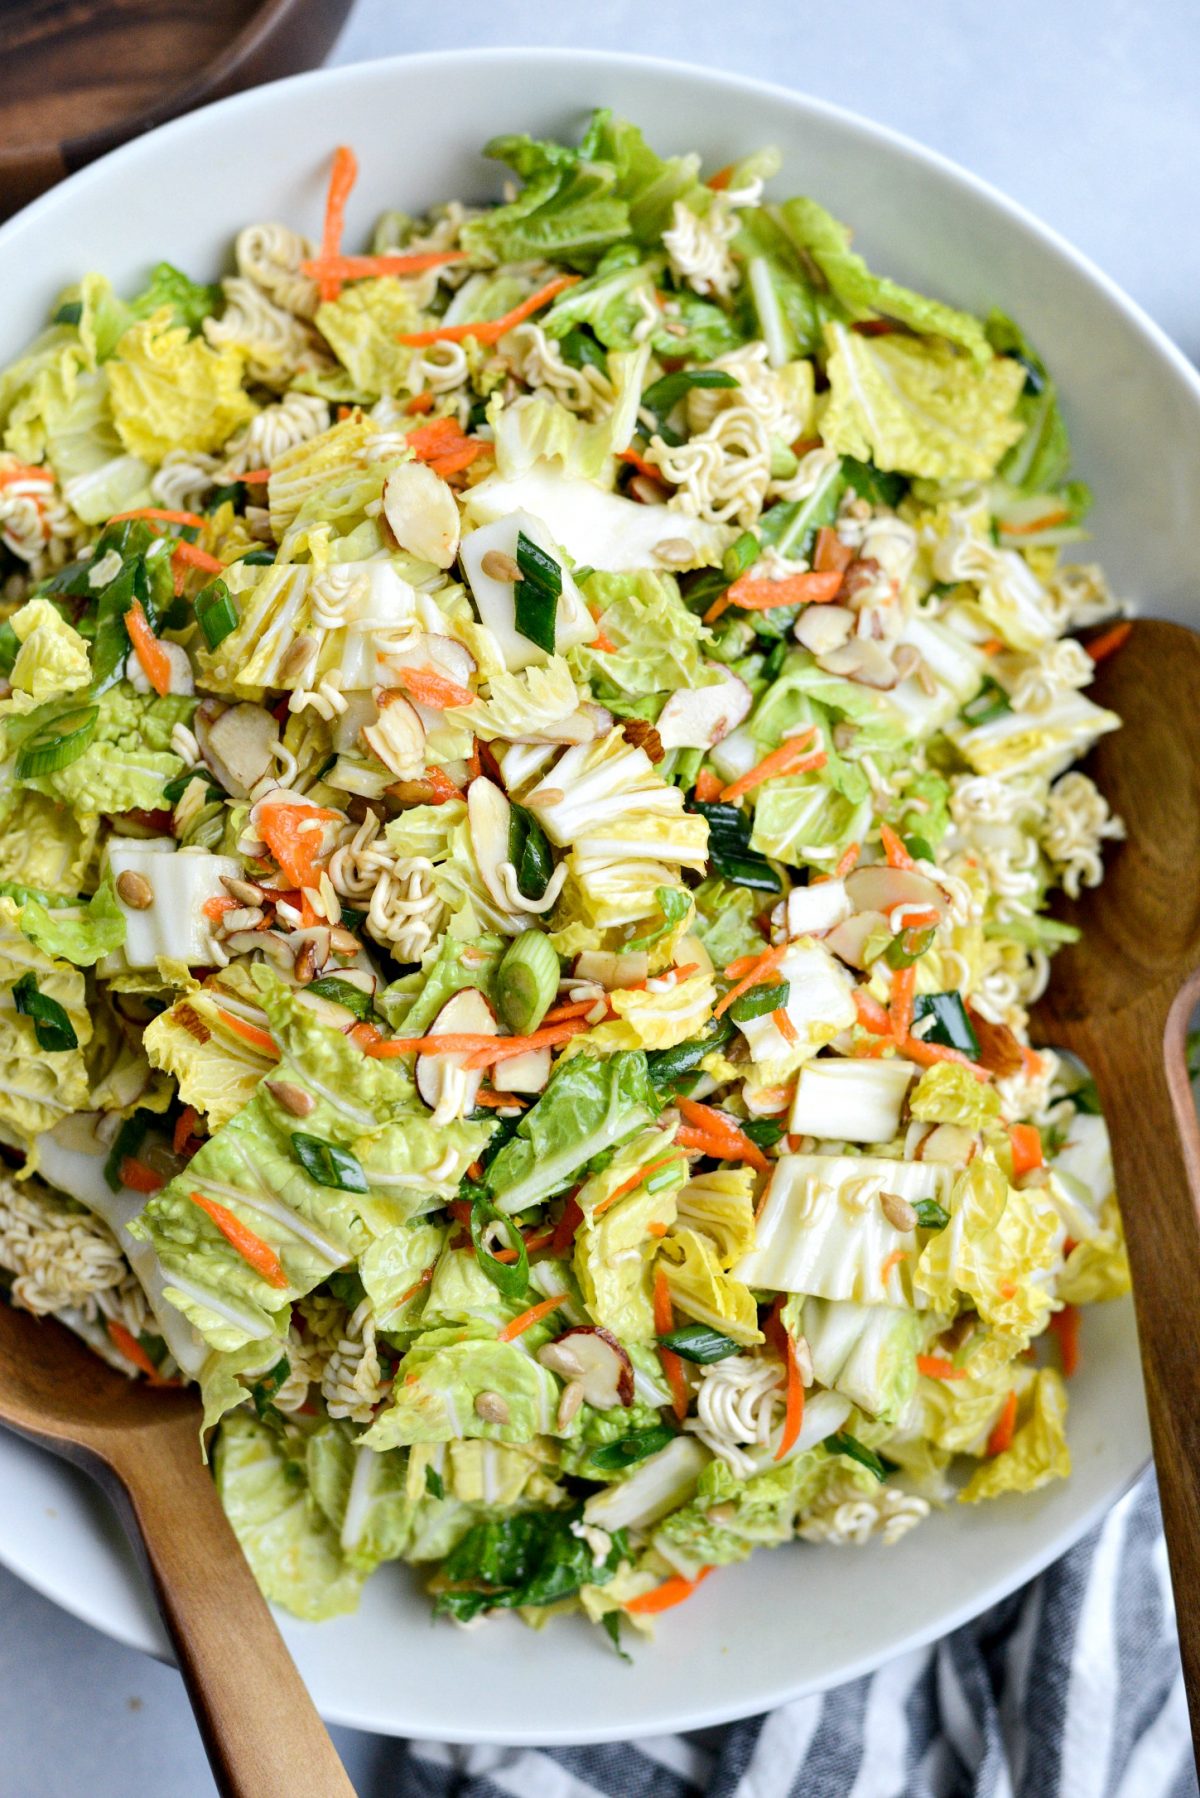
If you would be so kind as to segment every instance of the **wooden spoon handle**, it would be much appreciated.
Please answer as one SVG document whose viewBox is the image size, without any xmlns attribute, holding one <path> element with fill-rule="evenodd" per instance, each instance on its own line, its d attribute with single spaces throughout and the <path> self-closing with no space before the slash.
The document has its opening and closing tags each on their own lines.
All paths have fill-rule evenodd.
<svg viewBox="0 0 1200 1798">
<path fill-rule="evenodd" d="M 161 1438 L 144 1458 L 132 1444 L 115 1473 L 114 1494 L 144 1558 L 202 1734 L 218 1788 L 224 1798 L 281 1798 L 285 1793 L 310 1798 L 354 1798 L 354 1791 L 224 1514 L 214 1484 L 196 1467 L 197 1441 L 190 1431 L 183 1442 L 188 1455 L 164 1453 Z"/>
<path fill-rule="evenodd" d="M 1135 1297 L 1142 1364 L 1163 1519 L 1175 1596 L 1180 1648 L 1195 1743 L 1200 1747 L 1200 1360 L 1193 1351 L 1200 1308 L 1200 1126 L 1186 1068 L 1185 1047 L 1188 1024 L 1200 994 L 1199 973 L 1182 988 L 1164 1019 L 1160 1002 L 1111 1027 L 1115 1036 L 1089 1043 L 1083 1052 L 1095 1077 L 1110 1133 Z"/>
</svg>

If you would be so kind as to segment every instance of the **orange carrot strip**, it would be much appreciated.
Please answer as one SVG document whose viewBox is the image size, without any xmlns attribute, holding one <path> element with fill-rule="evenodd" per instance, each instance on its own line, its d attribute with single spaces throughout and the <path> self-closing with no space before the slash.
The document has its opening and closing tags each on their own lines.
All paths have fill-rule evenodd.
<svg viewBox="0 0 1200 1798">
<path fill-rule="evenodd" d="M 968 1068 L 980 1082 L 991 1080 L 991 1073 L 955 1049 L 938 1044 L 926 1042 L 910 1034 L 897 1045 L 903 1056 L 924 1067 L 930 1067 L 940 1061 L 951 1061 Z"/>
<path fill-rule="evenodd" d="M 152 1194 L 162 1189 L 166 1182 L 166 1178 L 137 1158 L 125 1156 L 120 1163 L 118 1174 L 121 1184 L 139 1193 Z"/>
<path fill-rule="evenodd" d="M 864 986 L 855 987 L 852 995 L 859 1025 L 873 1035 L 881 1037 L 890 1037 L 893 1033 L 892 1021 L 887 1011 Z"/>
<path fill-rule="evenodd" d="M 941 914 L 932 907 L 907 914 L 903 924 L 903 930 L 919 930 L 936 927 L 941 921 Z M 896 910 L 900 909 L 906 903 L 902 901 L 896 905 L 886 908 L 889 919 Z"/>
<path fill-rule="evenodd" d="M 812 561 L 813 570 L 817 572 L 844 571 L 854 557 L 854 552 L 850 546 L 842 542 L 833 526 L 821 526 L 817 532 Z"/>
<path fill-rule="evenodd" d="M 204 1211 L 229 1243 L 270 1285 L 278 1289 L 285 1289 L 288 1285 L 287 1276 L 280 1261 L 271 1246 L 246 1226 L 227 1207 L 193 1190 L 188 1196 L 200 1209 Z"/>
<path fill-rule="evenodd" d="M 352 150 L 345 146 L 339 146 L 334 155 L 327 195 L 321 249 L 321 260 L 328 260 L 339 255 L 344 227 L 345 206 L 358 174 L 357 160 Z M 340 293 L 342 282 L 335 274 L 327 273 L 321 276 L 318 283 L 321 297 L 324 301 L 335 300 Z"/>
<path fill-rule="evenodd" d="M 773 1023 L 789 1045 L 794 1046 L 799 1040 L 798 1032 L 787 1011 L 783 1008 L 776 1008 L 771 1014 Z"/>
<path fill-rule="evenodd" d="M 585 1016 L 597 1003 L 597 999 L 587 999 L 579 1001 L 566 1003 L 547 1012 L 542 1021 L 543 1025 L 549 1025 L 569 1019 Z"/>
<path fill-rule="evenodd" d="M 654 1172 L 680 1159 L 676 1154 L 669 1154 L 658 1159 L 638 1170 L 595 1206 L 592 1213 L 593 1217 L 601 1215 L 620 1199 L 637 1188 Z"/>
<path fill-rule="evenodd" d="M 747 1138 L 739 1142 L 728 1136 L 708 1133 L 682 1125 L 677 1132 L 675 1140 L 680 1147 L 716 1159 L 745 1161 L 759 1171 L 764 1171 L 769 1164 L 760 1149 Z"/>
<path fill-rule="evenodd" d="M 887 823 L 882 823 L 880 827 L 881 840 L 884 847 L 888 866 L 897 869 L 912 869 L 915 865 L 914 860 L 895 831 Z"/>
<path fill-rule="evenodd" d="M 723 167 L 706 179 L 706 185 L 713 191 L 722 191 L 727 189 L 730 185 L 734 171 L 734 165 L 730 164 Z"/>
<path fill-rule="evenodd" d="M 432 461 L 456 449 L 469 441 L 457 419 L 451 416 L 442 416 L 417 427 L 406 435 L 405 442 L 419 460 Z M 471 447 L 480 452 L 485 446 L 481 441 Z"/>
<path fill-rule="evenodd" d="M 1038 518 L 1024 523 L 1012 523 L 1002 522 L 999 527 L 1001 535 L 1006 536 L 1032 534 L 1070 522 L 1071 514 L 1069 509 L 1060 508 L 1045 514 Z"/>
<path fill-rule="evenodd" d="M 500 1093 L 492 1091 L 480 1091 L 476 1097 L 476 1104 L 489 1108 L 496 1108 L 515 1107 L 523 1110 L 529 1101 L 514 1093 Z"/>
<path fill-rule="evenodd" d="M 1077 1370 L 1079 1365 L 1079 1331 L 1081 1314 L 1076 1306 L 1068 1304 L 1049 1318 L 1049 1325 L 1057 1340 L 1064 1377 L 1071 1378 Z"/>
<path fill-rule="evenodd" d="M 701 769 L 697 777 L 694 790 L 696 799 L 702 803 L 712 803 L 718 799 L 722 787 L 719 779 L 714 772 L 708 769 Z"/>
<path fill-rule="evenodd" d="M 798 758 L 805 756 L 819 738 L 815 727 L 810 726 L 793 737 L 789 738 L 744 774 L 722 789 L 720 797 L 723 802 L 732 802 L 768 779 L 798 771 L 796 765 Z M 825 759 L 822 751 L 821 760 Z"/>
<path fill-rule="evenodd" d="M 861 852 L 861 845 L 857 842 L 852 842 L 847 848 L 833 870 L 834 877 L 842 878 L 854 869 L 859 859 Z"/>
<path fill-rule="evenodd" d="M 175 1124 L 173 1135 L 173 1149 L 176 1154 L 182 1154 L 190 1137 L 195 1134 L 198 1121 L 198 1113 L 195 1107 L 189 1105 L 184 1108 Z"/>
<path fill-rule="evenodd" d="M 430 669 L 418 669 L 404 668 L 397 671 L 399 678 L 410 694 L 419 703 L 441 711 L 448 708 L 469 706 L 475 702 L 476 694 Z"/>
<path fill-rule="evenodd" d="M 510 312 L 495 320 L 444 326 L 431 330 L 398 334 L 398 342 L 414 347 L 424 347 L 437 342 L 459 342 L 470 336 L 485 345 L 494 344 L 509 331 L 546 305 L 561 292 L 581 279 L 578 275 L 558 276 L 530 295 Z"/>
<path fill-rule="evenodd" d="M 478 1033 L 446 1034 L 413 1038 L 394 1038 L 371 1046 L 366 1052 L 374 1058 L 388 1059 L 412 1053 L 472 1053 L 482 1047 L 492 1045 L 498 1039 Z"/>
<path fill-rule="evenodd" d="M 170 691 L 172 669 L 170 660 L 158 639 L 151 630 L 140 600 L 135 600 L 123 618 L 140 666 L 154 690 L 160 697 L 165 697 Z"/>
<path fill-rule="evenodd" d="M 681 1358 L 673 1350 L 659 1346 L 660 1362 L 672 1394 L 672 1407 L 678 1421 L 682 1423 L 687 1414 L 688 1396 Z M 660 1336 L 668 1334 L 673 1326 L 673 1310 L 666 1270 L 660 1266 L 655 1272 L 653 1290 L 653 1311 L 655 1332 Z"/>
<path fill-rule="evenodd" d="M 205 522 L 202 517 L 190 511 L 165 509 L 155 507 L 134 508 L 132 510 L 109 516 L 108 524 L 137 519 L 162 521 L 201 529 Z"/>
<path fill-rule="evenodd" d="M 398 1300 L 399 1305 L 405 1304 L 427 1285 L 432 1281 L 438 1263 L 434 1261 L 423 1272 L 419 1278 Z"/>
<path fill-rule="evenodd" d="M 109 1318 L 106 1322 L 106 1331 L 113 1344 L 124 1357 L 153 1383 L 163 1383 L 157 1368 L 135 1336 L 122 1324 Z"/>
<path fill-rule="evenodd" d="M 340 821 L 340 814 L 327 808 L 284 802 L 264 804 L 260 809 L 257 830 L 287 879 L 297 888 L 314 887 L 318 884 L 323 860 L 322 851 L 323 831 L 302 829 L 310 820 L 322 823 Z"/>
<path fill-rule="evenodd" d="M 251 1046 L 274 1059 L 279 1059 L 279 1050 L 274 1040 L 268 1032 L 233 1013 L 220 1008 L 218 1014 L 227 1026 Z"/>
<path fill-rule="evenodd" d="M 346 1034 L 349 1040 L 365 1054 L 370 1052 L 370 1047 L 382 1040 L 381 1035 L 377 1028 L 368 1022 L 363 1020 L 353 1026 Z"/>
<path fill-rule="evenodd" d="M 407 403 L 405 407 L 405 412 L 410 415 L 418 415 L 430 412 L 435 404 L 435 395 L 429 391 L 424 391 L 413 396 Z"/>
<path fill-rule="evenodd" d="M 663 482 L 663 475 L 661 469 L 644 458 L 631 448 L 627 448 L 619 453 L 619 460 L 626 462 L 640 474 L 659 483 Z"/>
<path fill-rule="evenodd" d="M 0 486 L 21 480 L 38 480 L 53 485 L 53 471 L 47 467 L 15 463 L 0 469 Z"/>
<path fill-rule="evenodd" d="M 777 967 L 789 947 L 787 943 L 768 948 L 718 1001 L 714 1008 L 714 1016 L 720 1017 L 741 994 L 760 982 Z"/>
<path fill-rule="evenodd" d="M 913 1018 L 916 972 L 914 965 L 895 971 L 892 978 L 891 995 L 888 1015 L 892 1033 L 898 1041 L 906 1038 L 910 1032 Z"/>
<path fill-rule="evenodd" d="M 174 545 L 172 552 L 172 561 L 190 566 L 211 574 L 222 574 L 226 566 L 220 560 L 187 540 L 179 539 Z"/>
<path fill-rule="evenodd" d="M 425 778 L 433 790 L 433 804 L 439 805 L 451 800 L 463 798 L 463 792 L 441 767 L 430 765 L 425 772 Z"/>
<path fill-rule="evenodd" d="M 587 1028 L 580 1018 L 541 1030 L 526 1038 L 514 1037 L 488 1039 L 488 1046 L 470 1054 L 464 1064 L 467 1069 L 487 1068 L 500 1061 L 513 1058 L 531 1049 L 557 1046 Z"/>
<path fill-rule="evenodd" d="M 598 651 L 602 653 L 616 653 L 617 645 L 601 630 L 587 646 L 594 651 Z"/>
<path fill-rule="evenodd" d="M 1006 1451 L 1011 1447 L 1015 1431 L 1018 1401 L 1015 1389 L 1011 1389 L 1006 1398 L 998 1420 L 990 1433 L 987 1444 L 987 1452 L 989 1456 L 994 1457 Z"/>
<path fill-rule="evenodd" d="M 804 1387 L 801 1377 L 793 1338 L 784 1325 L 780 1314 L 783 1301 L 776 1300 L 776 1314 L 784 1345 L 786 1379 L 784 1424 L 780 1442 L 774 1456 L 775 1461 L 781 1461 L 796 1443 L 802 1426 L 804 1411 Z"/>
<path fill-rule="evenodd" d="M 943 1381 L 954 1381 L 968 1378 L 967 1370 L 957 1367 L 953 1362 L 942 1357 L 927 1355 L 917 1355 L 916 1366 L 919 1372 L 927 1377 Z"/>
<path fill-rule="evenodd" d="M 730 603 L 742 609 L 761 611 L 800 603 L 819 604 L 832 602 L 842 584 L 842 571 L 838 569 L 797 573 L 776 581 L 744 575 L 731 585 L 726 596 Z"/>
<path fill-rule="evenodd" d="M 689 1598 L 704 1579 L 716 1569 L 713 1564 L 702 1568 L 692 1581 L 679 1576 L 668 1579 L 650 1591 L 625 1602 L 623 1607 L 627 1613 L 637 1615 L 655 1615 L 674 1607 Z"/>
<path fill-rule="evenodd" d="M 1092 660 L 1097 663 L 1119 650 L 1127 640 L 1133 628 L 1131 621 L 1125 620 L 1116 624 L 1085 642 L 1084 647 Z"/>
<path fill-rule="evenodd" d="M 210 922 L 217 923 L 227 911 L 238 908 L 239 902 L 228 896 L 215 895 L 204 901 L 201 909 L 203 914 Z"/>
<path fill-rule="evenodd" d="M 350 255 L 332 254 L 304 260 L 300 264 L 301 273 L 320 282 L 328 278 L 340 282 L 374 277 L 415 275 L 440 266 L 464 260 L 467 256 L 465 251 L 434 251 L 410 254 Z"/>
<path fill-rule="evenodd" d="M 499 1341 L 511 1341 L 566 1302 L 568 1295 L 564 1293 L 541 1301 L 520 1314 L 509 1322 L 498 1334 Z"/>
<path fill-rule="evenodd" d="M 1014 1180 L 1042 1166 L 1044 1157 L 1041 1136 L 1035 1125 L 1025 1123 L 1008 1125 L 1008 1133 L 1012 1150 Z"/>
</svg>

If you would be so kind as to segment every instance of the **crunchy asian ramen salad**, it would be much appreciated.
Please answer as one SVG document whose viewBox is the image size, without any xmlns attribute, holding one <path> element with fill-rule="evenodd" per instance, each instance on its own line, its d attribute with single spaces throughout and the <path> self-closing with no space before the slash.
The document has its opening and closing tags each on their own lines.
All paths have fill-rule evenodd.
<svg viewBox="0 0 1200 1798">
<path fill-rule="evenodd" d="M 1086 512 L 1051 377 L 1014 321 L 972 316 L 874 274 L 815 200 L 766 201 L 770 151 L 705 176 L 694 154 L 660 160 L 634 126 L 597 112 L 579 148 L 510 137 L 486 146 L 515 176 L 503 204 L 385 215 L 366 255 L 341 243 L 355 158 L 336 152 L 321 245 L 275 222 L 240 232 L 234 275 L 207 286 L 162 263 L 132 300 L 92 273 L 61 297 L 42 336 L 0 376 L 3 786 L 0 826 L 0 1277 L 13 1304 L 62 1318 L 130 1377 L 199 1384 L 222 1497 L 265 1593 L 309 1619 L 348 1611 L 381 1561 L 422 1564 L 439 1614 L 583 1612 L 618 1639 L 760 1545 L 895 1541 L 938 1505 L 1031 1491 L 1068 1472 L 1065 1381 L 1078 1360 L 1078 1307 L 1128 1290 L 1105 1128 L 1086 1072 L 1027 1042 L 1027 1012 L 1068 929 L 1045 914 L 1051 891 L 1096 884 L 1119 823 L 1075 760 L 1119 721 L 1084 691 L 1125 628 L 1098 568 L 1059 560 Z"/>
</svg>

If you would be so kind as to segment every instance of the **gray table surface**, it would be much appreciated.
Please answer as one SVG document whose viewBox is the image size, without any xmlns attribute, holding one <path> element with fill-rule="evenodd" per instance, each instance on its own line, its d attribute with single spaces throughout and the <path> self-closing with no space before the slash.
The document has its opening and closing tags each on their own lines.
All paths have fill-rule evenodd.
<svg viewBox="0 0 1200 1798">
<path fill-rule="evenodd" d="M 1005 190 L 1062 232 L 1128 290 L 1187 351 L 1200 358 L 1200 246 L 1195 173 L 1200 163 L 1200 6 L 1181 0 L 927 0 L 906 18 L 891 0 L 821 7 L 780 0 L 647 5 L 645 0 L 459 0 L 455 7 L 420 8 L 392 0 L 359 0 L 332 59 L 346 63 L 400 52 L 483 44 L 585 46 L 679 57 L 794 86 L 876 118 L 944 152 Z M 175 1671 L 108 1641 L 0 1571 L 0 1798 L 210 1798 L 215 1790 Z M 395 1751 L 385 1739 L 339 1729 L 333 1734 L 360 1798 L 396 1798 Z"/>
</svg>

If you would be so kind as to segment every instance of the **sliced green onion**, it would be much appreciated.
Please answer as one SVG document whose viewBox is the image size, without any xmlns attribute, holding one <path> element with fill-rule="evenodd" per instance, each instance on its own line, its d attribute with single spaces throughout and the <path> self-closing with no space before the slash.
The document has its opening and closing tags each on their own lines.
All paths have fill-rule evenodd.
<svg viewBox="0 0 1200 1798">
<path fill-rule="evenodd" d="M 194 598 L 194 611 L 209 650 L 215 650 L 224 639 L 238 628 L 239 615 L 224 580 L 218 578 L 203 588 Z"/>
<path fill-rule="evenodd" d="M 608 360 L 605 350 L 591 332 L 581 327 L 574 327 L 564 335 L 559 344 L 560 351 L 565 361 L 575 368 L 590 366 L 607 376 Z"/>
<path fill-rule="evenodd" d="M 258 1417 L 263 1420 L 269 1411 L 274 1409 L 274 1401 L 279 1391 L 292 1372 L 289 1358 L 285 1355 L 251 1387 L 251 1397 Z"/>
<path fill-rule="evenodd" d="M 744 531 L 724 553 L 722 560 L 722 572 L 730 583 L 734 581 L 756 562 L 761 554 L 761 546 L 756 536 L 751 531 Z"/>
<path fill-rule="evenodd" d="M 604 1472 L 619 1472 L 660 1451 L 676 1438 L 676 1431 L 662 1425 L 654 1425 L 593 1449 L 588 1457 L 589 1464 Z"/>
<path fill-rule="evenodd" d="M 744 1134 L 760 1148 L 769 1148 L 778 1143 L 785 1133 L 785 1127 L 773 1118 L 748 1119 L 740 1126 Z"/>
<path fill-rule="evenodd" d="M 790 983 L 785 981 L 776 984 L 752 987 L 738 998 L 729 1008 L 729 1014 L 735 1023 L 743 1023 L 768 1014 L 786 1005 L 790 994 Z"/>
<path fill-rule="evenodd" d="M 983 725 L 1011 710 L 1011 705 L 1008 695 L 992 677 L 986 675 L 978 692 L 961 707 L 960 716 L 971 728 Z"/>
<path fill-rule="evenodd" d="M 731 882 L 757 890 L 778 893 L 783 889 L 782 879 L 766 859 L 750 849 L 752 820 L 740 807 L 722 802 L 702 802 L 693 800 L 690 809 L 707 819 L 710 830 L 708 852 L 713 871 Z"/>
<path fill-rule="evenodd" d="M 49 1053 L 66 1052 L 78 1048 L 78 1038 L 65 1009 L 56 1001 L 40 992 L 35 975 L 29 971 L 17 981 L 12 989 L 17 1012 L 32 1019 L 38 1046 Z"/>
<path fill-rule="evenodd" d="M 949 1222 L 949 1213 L 935 1200 L 928 1199 L 915 1202 L 913 1206 L 919 1227 L 930 1229 L 944 1229 Z"/>
<path fill-rule="evenodd" d="M 361 1164 L 354 1155 L 337 1145 L 307 1134 L 296 1132 L 291 1135 L 292 1149 L 308 1175 L 315 1183 L 331 1189 L 354 1192 L 368 1192 L 369 1185 Z"/>
<path fill-rule="evenodd" d="M 717 1362 L 739 1352 L 737 1343 L 721 1333 L 703 1324 L 693 1323 L 660 1335 L 658 1341 L 660 1345 L 695 1363 L 705 1365 Z"/>
<path fill-rule="evenodd" d="M 502 1296 L 511 1301 L 521 1301 L 527 1292 L 529 1277 L 528 1258 L 523 1237 L 514 1219 L 496 1208 L 486 1196 L 480 1195 L 472 1203 L 469 1227 L 478 1265 Z M 488 1246 L 486 1235 L 491 1225 L 499 1225 L 508 1238 L 508 1245 L 518 1254 L 515 1262 L 500 1261 Z"/>
<path fill-rule="evenodd" d="M 733 1034 L 733 1025 L 726 1015 L 718 1019 L 711 1020 L 704 1033 L 667 1049 L 651 1051 L 647 1054 L 647 1067 L 651 1081 L 659 1089 L 668 1089 L 693 1074 L 705 1057 L 728 1041 Z"/>
<path fill-rule="evenodd" d="M 441 1476 L 431 1464 L 427 1464 L 425 1470 L 425 1485 L 427 1494 L 442 1501 L 445 1497 L 445 1489 L 444 1482 Z"/>
<path fill-rule="evenodd" d="M 510 809 L 510 819 L 508 853 L 515 870 L 518 889 L 527 899 L 538 900 L 543 896 L 554 866 L 549 844 L 539 821 L 525 808 L 512 802 Z"/>
<path fill-rule="evenodd" d="M 929 950 L 935 941 L 936 931 L 933 927 L 903 929 L 891 942 L 885 951 L 884 958 L 888 966 L 897 970 L 910 966 Z"/>
<path fill-rule="evenodd" d="M 845 1455 L 865 1467 L 881 1482 L 885 1481 L 896 1465 L 868 1448 L 847 1431 L 840 1431 L 824 1439 L 823 1445 L 829 1453 Z"/>
<path fill-rule="evenodd" d="M 902 500 L 910 485 L 908 478 L 898 473 L 881 471 L 869 463 L 863 462 L 851 456 L 842 456 L 842 469 L 846 482 L 859 497 L 866 499 L 874 505 L 882 505 L 894 509 Z"/>
<path fill-rule="evenodd" d="M 528 929 L 512 942 L 503 956 L 495 977 L 496 998 L 504 1022 L 515 1035 L 528 1035 L 535 1031 L 552 1004 L 557 992 L 560 973 L 559 959 L 548 937 L 537 929 Z"/>
<path fill-rule="evenodd" d="M 276 552 L 268 549 L 260 549 L 247 552 L 237 559 L 240 564 L 250 566 L 269 566 L 274 564 L 276 559 Z"/>
<path fill-rule="evenodd" d="M 654 414 L 659 434 L 668 445 L 675 445 L 683 441 L 678 433 L 668 426 L 666 418 L 690 389 L 725 389 L 738 388 L 740 384 L 736 378 L 724 371 L 710 369 L 690 371 L 680 370 L 663 376 L 644 391 L 641 397 L 641 406 Z"/>
<path fill-rule="evenodd" d="M 11 622 L 6 620 L 0 626 L 0 676 L 7 679 L 10 675 L 21 646 Z"/>
<path fill-rule="evenodd" d="M 562 568 L 557 561 L 522 532 L 518 532 L 516 560 L 522 579 L 514 584 L 515 629 L 550 655 L 555 651 L 557 610 L 562 588 Z"/>
<path fill-rule="evenodd" d="M 52 323 L 59 325 L 68 325 L 77 326 L 81 322 L 83 314 L 83 305 L 81 300 L 63 302 L 57 309 L 53 315 Z"/>
<path fill-rule="evenodd" d="M 193 779 L 198 779 L 207 786 L 210 793 L 223 800 L 225 796 L 224 791 L 216 781 L 214 776 L 202 767 L 193 767 L 174 777 L 163 786 L 162 797 L 164 807 L 173 807 L 180 799 Z"/>
<path fill-rule="evenodd" d="M 334 976 L 325 976 L 312 981 L 307 988 L 308 992 L 337 1004 L 350 1011 L 360 1021 L 368 1019 L 374 1012 L 373 997 L 354 983 Z"/>
<path fill-rule="evenodd" d="M 914 1002 L 914 1022 L 931 1015 L 935 1021 L 928 1030 L 918 1033 L 920 1040 L 935 1043 L 955 1049 L 977 1061 L 980 1055 L 980 1045 L 969 1019 L 961 996 L 957 991 L 949 992 L 918 994 Z"/>
<path fill-rule="evenodd" d="M 72 764 L 85 753 L 95 732 L 99 716 L 99 707 L 94 705 L 67 714 L 44 725 L 31 740 L 27 741 L 18 753 L 15 772 L 18 780 L 56 772 Z"/>
</svg>

